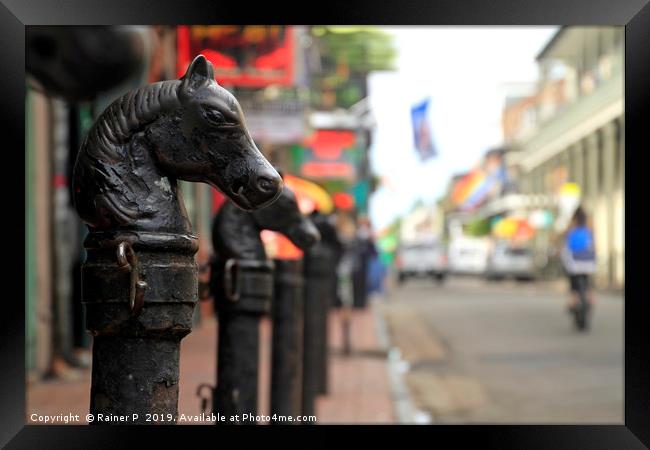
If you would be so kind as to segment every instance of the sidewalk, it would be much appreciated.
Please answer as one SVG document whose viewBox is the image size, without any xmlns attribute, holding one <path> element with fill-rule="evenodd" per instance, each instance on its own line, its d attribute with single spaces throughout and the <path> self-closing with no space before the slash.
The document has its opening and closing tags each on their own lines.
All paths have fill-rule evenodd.
<svg viewBox="0 0 650 450">
<path fill-rule="evenodd" d="M 379 424 L 396 423 L 395 415 L 388 372 L 386 348 L 381 348 L 377 326 L 371 304 L 365 310 L 352 311 L 351 324 L 351 355 L 346 357 L 342 352 L 343 346 L 343 338 L 340 314 L 335 311 L 330 317 L 330 393 L 317 399 L 316 408 L 319 423 L 344 424 L 354 423 L 371 424 Z"/>
<path fill-rule="evenodd" d="M 334 310 L 330 312 L 329 341 L 330 354 L 329 367 L 329 394 L 316 399 L 317 424 L 351 424 L 396 423 L 385 349 L 381 347 L 372 305 L 364 310 L 351 312 L 351 355 L 346 356 L 342 354 L 343 342 L 340 312 Z M 201 383 L 214 384 L 216 368 L 215 353 L 217 329 L 214 316 L 204 314 L 203 319 L 181 343 L 179 399 L 179 414 L 197 415 L 201 413 L 200 401 L 195 392 Z M 90 382 L 90 369 L 72 371 L 68 380 L 62 378 L 31 383 L 27 393 L 27 423 L 34 423 L 29 420 L 31 414 L 36 413 L 40 415 L 79 414 L 82 420 L 79 424 L 85 424 L 84 416 L 88 413 Z M 266 318 L 261 326 L 259 414 L 269 414 L 270 353 L 271 323 Z M 209 311 L 204 304 L 202 311 Z"/>
</svg>

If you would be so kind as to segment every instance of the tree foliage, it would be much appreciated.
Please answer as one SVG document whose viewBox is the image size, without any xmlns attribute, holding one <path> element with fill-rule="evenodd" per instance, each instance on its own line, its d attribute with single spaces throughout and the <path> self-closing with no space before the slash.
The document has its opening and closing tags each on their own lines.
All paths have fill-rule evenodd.
<svg viewBox="0 0 650 450">
<path fill-rule="evenodd" d="M 315 26 L 311 30 L 320 62 L 320 72 L 313 74 L 314 101 L 318 106 L 347 108 L 363 98 L 367 95 L 366 79 L 369 72 L 381 70 L 394 70 L 397 51 L 393 44 L 392 36 L 376 28 L 371 27 Z"/>
</svg>

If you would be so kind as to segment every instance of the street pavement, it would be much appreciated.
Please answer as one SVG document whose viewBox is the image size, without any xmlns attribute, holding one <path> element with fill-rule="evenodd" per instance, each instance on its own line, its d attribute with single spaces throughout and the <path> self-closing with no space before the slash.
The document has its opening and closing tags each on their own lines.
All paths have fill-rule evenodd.
<svg viewBox="0 0 650 450">
<path fill-rule="evenodd" d="M 408 280 L 405 285 L 392 287 L 380 307 L 386 321 L 391 343 L 401 351 L 402 368 L 413 403 L 431 423 L 594 423 L 623 423 L 623 396 L 624 302 L 622 294 L 598 293 L 591 329 L 586 334 L 575 331 L 565 305 L 567 296 L 565 284 L 503 282 L 488 282 L 474 278 L 452 278 L 441 286 L 430 280 Z"/>
</svg>

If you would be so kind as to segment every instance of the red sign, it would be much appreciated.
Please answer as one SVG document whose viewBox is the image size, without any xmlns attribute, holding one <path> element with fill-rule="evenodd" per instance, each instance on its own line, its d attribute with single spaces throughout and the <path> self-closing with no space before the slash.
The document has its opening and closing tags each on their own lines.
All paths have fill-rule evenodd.
<svg viewBox="0 0 650 450">
<path fill-rule="evenodd" d="M 356 165 L 354 156 L 356 137 L 354 132 L 346 130 L 317 130 L 304 140 L 304 161 L 300 168 L 300 174 L 306 178 L 315 179 L 344 179 L 352 181 L 356 178 Z"/>
<path fill-rule="evenodd" d="M 343 150 L 353 147 L 355 143 L 355 134 L 350 131 L 328 130 L 318 130 L 305 140 L 305 145 L 313 150 L 315 155 L 320 159 L 335 160 L 340 158 Z"/>
<path fill-rule="evenodd" d="M 292 27 L 282 26 L 220 26 L 179 26 L 177 32 L 177 61 L 179 77 L 183 75 L 192 59 L 202 53 L 214 66 L 215 78 L 220 84 L 236 86 L 255 87 L 263 87 L 274 84 L 288 86 L 294 83 L 294 48 Z"/>
<path fill-rule="evenodd" d="M 315 179 L 322 178 L 331 178 L 354 179 L 355 175 L 355 169 L 353 165 L 346 162 L 314 161 L 310 161 L 303 164 L 301 168 L 301 175 L 306 177 Z"/>
</svg>

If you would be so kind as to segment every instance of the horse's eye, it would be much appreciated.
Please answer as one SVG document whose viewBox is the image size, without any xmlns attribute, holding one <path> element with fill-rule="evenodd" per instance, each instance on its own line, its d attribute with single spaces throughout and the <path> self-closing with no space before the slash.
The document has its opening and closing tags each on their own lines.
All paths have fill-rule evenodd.
<svg viewBox="0 0 650 450">
<path fill-rule="evenodd" d="M 207 121 L 215 125 L 221 125 L 226 123 L 226 121 L 224 115 L 220 112 L 216 110 L 212 109 L 208 109 L 204 110 L 204 115 Z"/>
</svg>

